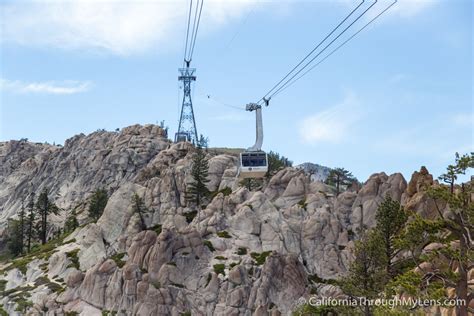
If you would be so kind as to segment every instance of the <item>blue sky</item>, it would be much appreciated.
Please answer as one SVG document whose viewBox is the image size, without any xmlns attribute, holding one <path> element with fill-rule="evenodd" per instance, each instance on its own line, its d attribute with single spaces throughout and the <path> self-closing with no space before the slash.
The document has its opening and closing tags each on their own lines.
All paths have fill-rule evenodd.
<svg viewBox="0 0 474 316">
<path fill-rule="evenodd" d="M 407 178 L 423 164 L 437 177 L 453 159 L 455 151 L 465 153 L 473 150 L 473 122 L 472 3 L 468 0 L 400 0 L 390 11 L 298 82 L 273 99 L 263 113 L 265 134 L 264 149 L 280 152 L 297 163 L 309 161 L 333 167 L 342 166 L 350 170 L 362 181 L 375 172 L 402 172 Z M 134 124 L 156 123 L 164 119 L 172 134 L 176 131 L 180 105 L 177 69 L 182 63 L 187 1 L 101 1 L 81 0 L 59 1 L 4 1 L 0 3 L 1 45 L 0 56 L 0 141 L 27 137 L 33 141 L 61 143 L 78 132 L 89 133 L 101 128 L 109 130 Z M 243 106 L 259 99 L 325 36 L 358 2 L 349 0 L 333 1 L 208 1 L 204 3 L 202 22 L 193 59 L 198 74 L 193 96 L 198 132 L 210 137 L 211 147 L 248 147 L 254 143 L 254 114 L 221 105 Z M 373 14 L 391 2 L 383 0 L 374 7 Z"/>
</svg>

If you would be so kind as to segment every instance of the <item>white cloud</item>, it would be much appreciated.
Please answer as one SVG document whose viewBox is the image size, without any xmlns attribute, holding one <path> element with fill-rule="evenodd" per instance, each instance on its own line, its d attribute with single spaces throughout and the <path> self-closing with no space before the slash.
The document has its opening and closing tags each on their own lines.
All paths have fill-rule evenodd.
<svg viewBox="0 0 474 316">
<path fill-rule="evenodd" d="M 15 81 L 4 79 L 0 79 L 0 90 L 23 94 L 28 93 L 53 94 L 62 95 L 74 94 L 84 92 L 89 90 L 91 86 L 91 82 L 69 81 L 65 81 L 59 82 L 55 81 L 39 82 L 31 82 L 29 83 L 16 80 Z"/>
<path fill-rule="evenodd" d="M 357 121 L 361 119 L 362 115 L 358 100 L 353 94 L 348 94 L 344 100 L 339 104 L 331 107 L 323 111 L 304 119 L 300 124 L 299 132 L 303 142 L 311 144 L 322 142 L 338 143 L 344 140 L 351 133 L 351 129 Z"/>
<path fill-rule="evenodd" d="M 128 55 L 146 52 L 153 48 L 163 49 L 175 45 L 182 44 L 189 1 L 179 0 L 172 1 L 156 0 L 128 1 L 120 0 L 80 0 L 58 1 L 32 0 L 24 2 L 13 2 L 0 6 L 3 13 L 3 20 L 0 25 L 3 29 L 2 41 L 15 42 L 23 45 L 55 48 L 93 50 L 121 55 Z M 204 3 L 202 22 L 199 31 L 208 32 L 220 25 L 240 16 L 252 8 L 254 1 L 246 0 L 235 1 L 211 0 Z"/>
</svg>

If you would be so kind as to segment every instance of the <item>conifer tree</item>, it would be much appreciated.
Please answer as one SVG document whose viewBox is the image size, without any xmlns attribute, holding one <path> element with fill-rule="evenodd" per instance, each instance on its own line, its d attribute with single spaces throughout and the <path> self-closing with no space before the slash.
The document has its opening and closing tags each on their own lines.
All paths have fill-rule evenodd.
<svg viewBox="0 0 474 316">
<path fill-rule="evenodd" d="M 408 215 L 398 201 L 394 200 L 388 195 L 379 206 L 376 213 L 376 225 L 375 230 L 380 237 L 380 241 L 384 249 L 386 262 L 385 265 L 387 275 L 394 277 L 397 273 L 397 267 L 402 261 L 396 260 L 396 256 L 402 251 L 402 248 L 398 246 L 397 241 L 400 237 L 404 227 L 408 219 Z"/>
<path fill-rule="evenodd" d="M 133 212 L 137 214 L 138 214 L 140 221 L 140 226 L 141 230 L 145 230 L 146 228 L 146 224 L 144 218 L 144 213 L 146 212 L 146 208 L 143 199 L 136 193 L 134 193 L 132 197 L 132 204 Z"/>
<path fill-rule="evenodd" d="M 209 181 L 208 176 L 208 171 L 209 167 L 207 158 L 205 153 L 199 145 L 194 153 L 193 162 L 191 173 L 193 180 L 192 182 L 188 184 L 187 189 L 186 199 L 191 202 L 193 202 L 196 206 L 200 207 L 203 201 L 210 193 L 206 185 Z"/>
<path fill-rule="evenodd" d="M 9 219 L 8 222 L 8 248 L 11 254 L 16 257 L 17 256 L 22 254 L 23 252 L 23 242 L 22 238 L 23 238 L 22 228 L 20 222 L 20 220 L 16 219 Z"/>
<path fill-rule="evenodd" d="M 36 217 L 35 204 L 35 195 L 33 192 L 30 197 L 30 199 L 28 203 L 28 212 L 26 216 L 25 232 L 26 236 L 26 247 L 28 252 L 30 252 L 32 239 L 34 238 L 35 228 Z"/>
<path fill-rule="evenodd" d="M 448 181 L 449 187 L 438 185 L 428 189 L 428 194 L 434 203 L 438 217 L 431 220 L 417 216 L 407 224 L 401 242 L 408 249 L 411 256 L 418 266 L 421 275 L 408 271 L 393 283 L 401 289 L 413 288 L 410 283 L 416 284 L 420 293 L 433 292 L 433 288 L 438 289 L 437 294 L 441 293 L 446 297 L 446 288 L 453 288 L 455 292 L 455 298 L 462 300 L 467 303 L 456 305 L 456 315 L 467 316 L 474 311 L 468 307 L 474 298 L 474 294 L 469 288 L 469 273 L 474 267 L 474 205 L 473 201 L 474 191 L 474 180 L 469 182 L 460 184 L 460 190 L 453 190 L 454 183 Z M 460 175 L 465 174 L 467 170 L 474 168 L 474 152 L 461 156 L 456 153 L 455 164 L 447 167 L 447 174 L 452 174 L 451 179 L 456 179 Z M 422 249 L 433 241 L 443 246 L 426 254 L 420 255 Z M 420 267 L 425 262 L 430 262 L 437 268 L 428 271 Z"/>
<path fill-rule="evenodd" d="M 45 244 L 47 241 L 48 217 L 51 213 L 52 214 L 58 215 L 59 210 L 55 204 L 51 202 L 48 196 L 48 190 L 45 188 L 40 194 L 36 203 L 36 208 L 38 212 L 40 217 L 40 221 L 38 229 L 39 236 L 42 244 Z"/>
<path fill-rule="evenodd" d="M 386 260 L 384 247 L 380 242 L 381 236 L 375 231 L 371 230 L 362 233 L 361 239 L 355 242 L 354 260 L 350 266 L 348 275 L 339 282 L 344 292 L 351 297 L 370 299 L 375 299 L 384 288 L 387 278 L 385 267 Z M 360 307 L 365 316 L 369 316 L 373 315 L 373 308 L 367 304 Z"/>
<path fill-rule="evenodd" d="M 79 225 L 77 218 L 77 215 L 75 209 L 73 209 L 67 218 L 65 223 L 64 226 L 64 231 L 66 232 L 70 232 L 75 230 Z"/>
<path fill-rule="evenodd" d="M 357 180 L 352 174 L 352 173 L 347 170 L 343 168 L 335 168 L 331 170 L 326 182 L 328 185 L 332 185 L 336 187 L 336 195 L 339 195 L 341 191 L 342 187 L 346 187 L 350 185 L 355 181 L 357 181 Z"/>
<path fill-rule="evenodd" d="M 88 210 L 89 217 L 96 221 L 100 218 L 107 204 L 108 200 L 108 196 L 107 192 L 104 188 L 100 188 L 96 190 L 95 190 L 91 197 L 90 202 L 90 204 Z"/>
</svg>

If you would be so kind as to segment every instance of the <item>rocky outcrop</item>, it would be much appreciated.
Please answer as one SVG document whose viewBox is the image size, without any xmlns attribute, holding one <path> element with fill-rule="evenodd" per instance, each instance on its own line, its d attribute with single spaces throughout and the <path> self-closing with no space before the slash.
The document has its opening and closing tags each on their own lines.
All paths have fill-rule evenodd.
<svg viewBox="0 0 474 316">
<path fill-rule="evenodd" d="M 309 282 L 308 276 L 323 280 L 338 278 L 346 273 L 351 259 L 351 252 L 359 226 L 374 226 L 376 208 L 387 195 L 421 212 L 427 207 L 417 197 L 432 180 L 425 168 L 415 175 L 408 185 L 401 174 L 374 173 L 358 190 L 347 191 L 336 196 L 333 188 L 311 178 L 305 170 L 286 167 L 264 182 L 261 190 L 251 191 L 241 186 L 236 178 L 238 158 L 232 154 L 209 151 L 209 190 L 213 192 L 213 197 L 203 210 L 190 207 L 185 198 L 187 184 L 192 180 L 190 172 L 195 148 L 187 143 L 172 144 L 163 137 L 164 131 L 153 125 L 143 126 L 135 125 L 118 132 L 99 131 L 86 136 L 81 134 L 68 140 L 63 148 L 49 145 L 14 142 L 0 144 L 0 185 L 0 227 L 7 217 L 13 216 L 34 188 L 49 188 L 58 205 L 66 210 L 77 209 L 84 225 L 78 228 L 47 256 L 37 258 L 26 266 L 26 271 L 12 269 L 2 278 L 8 281 L 6 289 L 19 288 L 45 277 L 56 285 L 42 285 L 29 288 L 33 304 L 29 313 L 38 314 L 45 308 L 49 315 L 75 312 L 84 315 L 99 315 L 104 311 L 114 311 L 124 315 L 177 315 L 188 312 L 195 315 L 289 315 L 299 298 L 312 294 L 340 296 L 337 288 L 328 284 Z M 85 210 L 92 191 L 100 187 L 108 188 L 110 197 L 102 217 L 95 223 L 87 223 Z M 146 208 L 142 215 L 147 230 L 142 230 L 139 214 L 135 213 L 131 198 L 136 192 L 143 200 Z M 51 224 L 59 226 L 64 222 L 64 215 L 51 218 Z M 0 304 L 5 305 L 9 298 L 1 298 Z M 7 312 L 15 313 L 13 305 Z"/>
</svg>

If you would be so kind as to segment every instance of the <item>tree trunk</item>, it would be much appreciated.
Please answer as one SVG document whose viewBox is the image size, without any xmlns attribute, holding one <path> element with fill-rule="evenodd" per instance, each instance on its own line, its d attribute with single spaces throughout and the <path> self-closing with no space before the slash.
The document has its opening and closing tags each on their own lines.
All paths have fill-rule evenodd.
<svg viewBox="0 0 474 316">
<path fill-rule="evenodd" d="M 459 279 L 457 283 L 456 290 L 456 294 L 457 298 L 463 300 L 464 304 L 458 305 L 457 310 L 457 316 L 468 316 L 468 283 L 467 270 L 468 262 L 466 250 L 467 246 L 463 238 L 461 236 L 460 241 L 460 255 L 461 259 L 459 263 L 460 264 L 459 271 Z"/>
</svg>

